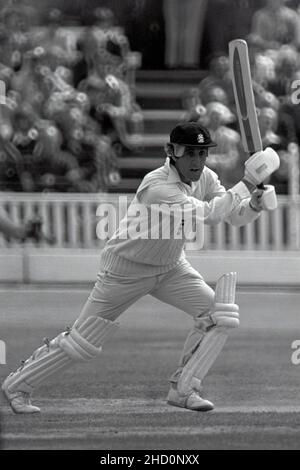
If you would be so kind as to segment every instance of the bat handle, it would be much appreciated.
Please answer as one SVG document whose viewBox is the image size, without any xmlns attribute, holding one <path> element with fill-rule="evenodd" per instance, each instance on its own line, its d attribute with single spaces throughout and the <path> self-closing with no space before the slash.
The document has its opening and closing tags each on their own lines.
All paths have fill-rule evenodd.
<svg viewBox="0 0 300 470">
<path fill-rule="evenodd" d="M 263 191 L 265 190 L 265 186 L 263 182 L 261 183 L 256 186 L 257 188 L 258 189 Z M 253 154 L 254 153 L 252 153 L 247 154 L 249 155 L 250 158 Z"/>
</svg>

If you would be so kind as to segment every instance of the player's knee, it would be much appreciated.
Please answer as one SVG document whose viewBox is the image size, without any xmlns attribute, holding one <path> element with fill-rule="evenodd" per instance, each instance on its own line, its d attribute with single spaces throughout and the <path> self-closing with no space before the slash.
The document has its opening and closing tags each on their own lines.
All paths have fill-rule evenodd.
<svg viewBox="0 0 300 470">
<path fill-rule="evenodd" d="M 202 319 L 200 318 L 204 318 L 209 315 L 213 308 L 214 304 L 214 291 L 208 286 L 206 286 L 210 288 L 208 288 L 204 295 L 201 296 L 201 308 L 199 309 L 194 317 L 196 322 L 197 321 Z"/>
<path fill-rule="evenodd" d="M 194 317 L 194 328 L 199 331 L 204 333 L 208 331 L 214 324 L 211 317 L 211 312 L 213 308 L 214 304 L 214 292 L 210 287 L 207 291 L 205 298 L 203 301 L 203 306 L 197 313 Z"/>
<path fill-rule="evenodd" d="M 96 358 L 101 352 L 103 344 L 111 337 L 113 333 L 118 327 L 117 323 L 98 317 L 91 316 L 82 321 L 78 320 L 68 332 L 62 334 L 58 337 L 59 347 L 71 358 L 77 361 L 87 361 Z"/>
<path fill-rule="evenodd" d="M 211 315 L 212 320 L 215 326 L 219 327 L 223 327 L 229 329 L 237 328 L 239 325 L 239 307 L 237 304 L 225 303 L 215 303 L 213 311 Z"/>
</svg>

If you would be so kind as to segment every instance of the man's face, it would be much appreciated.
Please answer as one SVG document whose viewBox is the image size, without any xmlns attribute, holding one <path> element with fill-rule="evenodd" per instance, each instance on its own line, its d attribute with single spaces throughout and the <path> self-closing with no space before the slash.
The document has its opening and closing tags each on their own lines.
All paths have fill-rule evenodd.
<svg viewBox="0 0 300 470">
<path fill-rule="evenodd" d="M 184 153 L 182 157 L 176 159 L 175 167 L 179 174 L 183 182 L 188 184 L 191 182 L 195 182 L 199 180 L 203 171 L 208 153 L 208 148 L 192 147 L 186 146 Z"/>
<path fill-rule="evenodd" d="M 229 61 L 228 57 L 224 56 L 222 56 L 212 61 L 212 62 L 211 66 L 214 73 L 217 78 L 223 79 L 225 74 L 228 72 L 229 68 Z"/>
</svg>

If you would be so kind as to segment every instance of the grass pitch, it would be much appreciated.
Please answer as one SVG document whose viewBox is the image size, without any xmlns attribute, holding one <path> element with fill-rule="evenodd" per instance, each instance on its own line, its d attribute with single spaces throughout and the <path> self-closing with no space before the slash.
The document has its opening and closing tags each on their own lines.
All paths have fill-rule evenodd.
<svg viewBox="0 0 300 470">
<path fill-rule="evenodd" d="M 34 402 L 42 408 L 42 414 L 32 416 L 14 415 L 2 398 L 0 402 L 0 448 L 5 449 L 120 449 L 124 450 L 147 449 L 194 449 L 298 449 L 300 440 L 300 366 L 291 364 L 292 342 L 300 338 L 300 293 L 293 291 L 238 291 L 238 301 L 241 309 L 241 328 L 233 333 L 205 382 L 204 395 L 215 403 L 215 412 L 199 413 L 168 406 L 165 401 L 168 388 L 167 379 L 176 367 L 184 340 L 192 322 L 185 314 L 150 297 L 142 298 L 120 318 L 122 327 L 105 349 L 98 361 L 78 365 L 44 385 L 36 392 Z M 52 338 L 75 320 L 88 294 L 88 289 L 21 288 L 16 290 L 2 288 L 0 292 L 1 303 L 0 322 L 0 338 L 7 343 L 7 366 L 0 365 L 0 381 L 37 347 L 45 336 Z"/>
</svg>

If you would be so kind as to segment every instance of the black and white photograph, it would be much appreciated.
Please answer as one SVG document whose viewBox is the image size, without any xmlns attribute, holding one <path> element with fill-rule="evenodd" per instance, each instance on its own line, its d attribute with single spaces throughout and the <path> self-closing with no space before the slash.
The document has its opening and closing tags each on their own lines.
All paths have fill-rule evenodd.
<svg viewBox="0 0 300 470">
<path fill-rule="evenodd" d="M 203 450 L 300 450 L 300 0 L 0 0 L 0 451 L 92 451 L 98 465 L 200 465 Z"/>
</svg>

